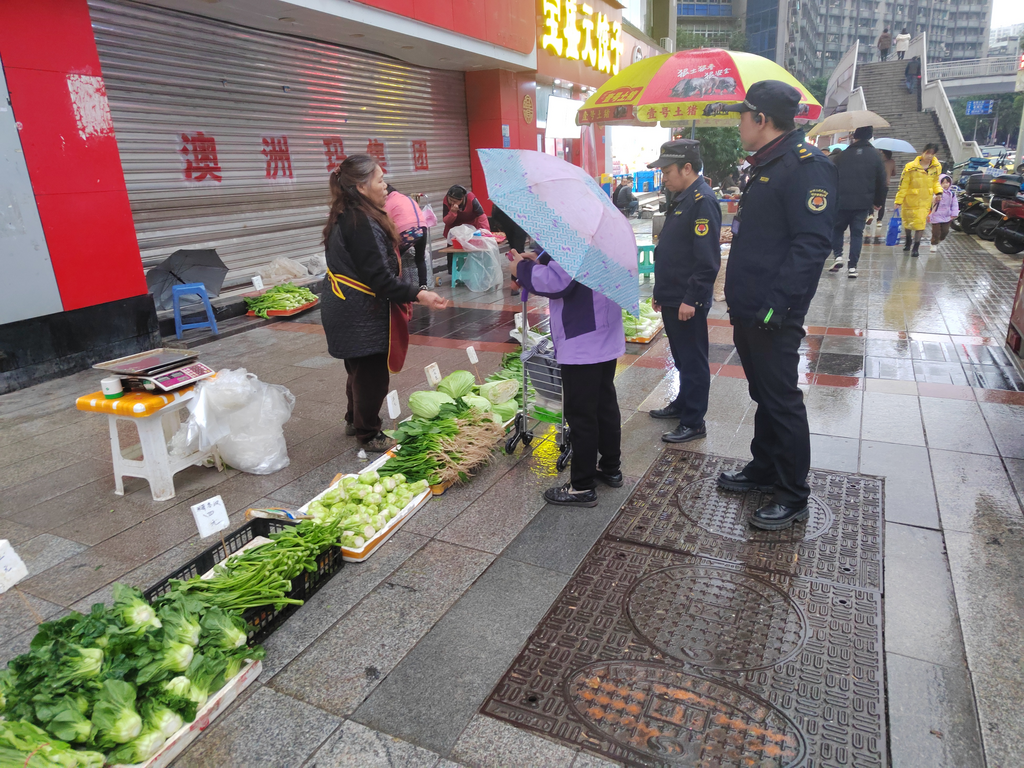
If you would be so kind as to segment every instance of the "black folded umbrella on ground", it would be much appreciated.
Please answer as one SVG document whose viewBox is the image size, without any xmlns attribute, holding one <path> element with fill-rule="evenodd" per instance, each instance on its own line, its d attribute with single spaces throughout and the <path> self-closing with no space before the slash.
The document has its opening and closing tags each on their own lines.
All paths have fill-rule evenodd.
<svg viewBox="0 0 1024 768">
<path fill-rule="evenodd" d="M 209 298 L 219 296 L 228 269 L 214 249 L 179 249 L 163 262 L 146 272 L 146 282 L 158 310 L 172 309 L 172 286 L 189 283 L 203 283 Z"/>
</svg>

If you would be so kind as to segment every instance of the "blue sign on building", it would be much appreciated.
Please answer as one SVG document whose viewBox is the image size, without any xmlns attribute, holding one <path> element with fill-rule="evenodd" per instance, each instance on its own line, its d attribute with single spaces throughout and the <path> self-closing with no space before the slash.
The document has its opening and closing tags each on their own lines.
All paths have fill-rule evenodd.
<svg viewBox="0 0 1024 768">
<path fill-rule="evenodd" d="M 975 116 L 992 114 L 994 105 L 994 100 L 982 100 L 978 101 L 967 101 L 965 114 L 968 116 Z"/>
</svg>

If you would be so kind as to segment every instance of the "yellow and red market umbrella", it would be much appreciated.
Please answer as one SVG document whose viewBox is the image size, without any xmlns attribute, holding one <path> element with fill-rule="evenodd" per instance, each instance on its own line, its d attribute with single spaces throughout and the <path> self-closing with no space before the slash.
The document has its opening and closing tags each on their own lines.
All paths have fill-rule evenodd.
<svg viewBox="0 0 1024 768">
<path fill-rule="evenodd" d="M 820 118 L 822 107 L 802 84 L 775 62 L 757 55 L 711 48 L 703 48 L 661 55 L 642 60 L 620 71 L 590 96 L 577 113 L 576 124 L 673 125 L 721 126 L 737 123 L 737 114 L 723 111 L 724 104 L 742 101 L 751 85 L 762 80 L 779 80 L 793 86 L 801 93 L 799 120 L 813 121 Z"/>
</svg>

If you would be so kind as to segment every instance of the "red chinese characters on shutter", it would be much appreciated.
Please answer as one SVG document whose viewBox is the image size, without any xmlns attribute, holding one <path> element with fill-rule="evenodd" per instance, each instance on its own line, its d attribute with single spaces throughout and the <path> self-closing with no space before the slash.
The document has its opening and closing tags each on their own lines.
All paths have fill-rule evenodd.
<svg viewBox="0 0 1024 768">
<path fill-rule="evenodd" d="M 291 159 L 287 136 L 266 136 L 262 138 L 262 148 L 261 153 L 265 158 L 265 178 L 269 180 L 294 179 Z"/>
<path fill-rule="evenodd" d="M 426 140 L 412 140 L 413 161 L 414 171 L 425 171 L 429 170 L 428 154 L 427 149 L 427 144 Z"/>
<path fill-rule="evenodd" d="M 377 161 L 384 173 L 388 172 L 388 164 L 386 144 L 382 141 L 374 139 L 369 139 L 366 152 Z"/>
<path fill-rule="evenodd" d="M 329 137 L 323 139 L 324 151 L 327 170 L 332 173 L 347 157 L 344 151 L 344 145 L 343 140 L 339 137 Z"/>
<path fill-rule="evenodd" d="M 184 167 L 183 171 L 185 180 L 195 182 L 202 182 L 208 180 L 218 183 L 222 181 L 222 169 L 219 164 L 215 137 L 199 131 L 189 133 L 181 133 L 182 147 L 178 150 L 184 161 Z"/>
</svg>

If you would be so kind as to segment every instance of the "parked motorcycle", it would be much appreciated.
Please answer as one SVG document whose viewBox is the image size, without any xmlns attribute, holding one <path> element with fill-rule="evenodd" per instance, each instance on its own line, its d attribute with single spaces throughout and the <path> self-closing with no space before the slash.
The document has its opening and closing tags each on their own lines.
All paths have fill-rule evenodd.
<svg viewBox="0 0 1024 768">
<path fill-rule="evenodd" d="M 1013 201 L 1020 191 L 1024 177 L 1011 174 L 1001 174 L 997 176 L 979 173 L 973 175 L 966 179 L 964 195 L 960 197 L 961 211 L 955 228 L 968 234 L 976 234 L 982 239 L 989 241 L 994 240 L 996 230 L 1008 220 L 1002 211 L 1007 201 Z"/>
<path fill-rule="evenodd" d="M 1003 208 L 1004 220 L 997 228 L 994 233 L 994 244 L 1001 253 L 1012 255 L 1017 254 L 1024 250 L 1024 200 L 1019 196 L 1013 200 L 1006 201 Z"/>
</svg>

